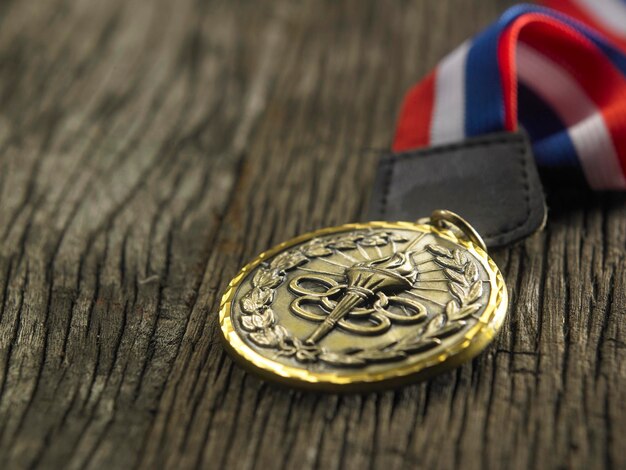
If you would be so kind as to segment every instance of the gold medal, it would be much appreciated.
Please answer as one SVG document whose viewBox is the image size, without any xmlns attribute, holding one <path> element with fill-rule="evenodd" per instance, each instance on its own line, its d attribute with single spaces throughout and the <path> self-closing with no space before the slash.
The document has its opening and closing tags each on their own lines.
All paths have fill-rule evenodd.
<svg viewBox="0 0 626 470">
<path fill-rule="evenodd" d="M 230 284 L 221 301 L 220 324 L 226 346 L 239 363 L 265 378 L 298 387 L 337 391 L 361 391 L 387 387 L 425 378 L 469 360 L 485 348 L 500 328 L 507 309 L 507 292 L 503 278 L 477 233 L 459 216 L 448 211 L 436 211 L 430 218 L 416 222 L 376 222 L 353 224 L 319 230 L 287 241 L 262 254 L 242 269 Z"/>
</svg>

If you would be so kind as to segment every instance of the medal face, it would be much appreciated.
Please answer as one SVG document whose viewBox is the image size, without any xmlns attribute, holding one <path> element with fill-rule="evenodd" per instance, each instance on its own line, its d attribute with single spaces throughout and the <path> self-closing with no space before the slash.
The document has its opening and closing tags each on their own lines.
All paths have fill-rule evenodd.
<svg viewBox="0 0 626 470">
<path fill-rule="evenodd" d="M 499 328 L 506 313 L 507 295 L 503 278 L 495 264 L 477 243 L 457 237 L 453 231 L 427 224 L 373 222 L 366 224 L 353 224 L 321 230 L 290 240 L 264 253 L 244 268 L 231 283 L 221 302 L 220 323 L 227 348 L 241 364 L 266 378 L 300 387 L 340 391 L 344 390 L 361 391 L 409 382 L 460 364 L 478 354 L 491 340 Z"/>
</svg>

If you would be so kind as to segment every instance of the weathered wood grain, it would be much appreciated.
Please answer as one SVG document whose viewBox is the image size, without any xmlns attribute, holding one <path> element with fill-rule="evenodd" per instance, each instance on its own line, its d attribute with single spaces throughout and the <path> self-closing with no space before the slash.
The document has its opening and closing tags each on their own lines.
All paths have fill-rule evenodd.
<svg viewBox="0 0 626 470">
<path fill-rule="evenodd" d="M 377 152 L 388 145 L 403 92 L 457 44 L 496 17 L 510 2 L 465 0 L 248 2 L 51 0 L 47 2 L 15 1 L 0 3 L 0 461 L 3 468 L 302 468 L 587 468 L 626 467 L 626 201 L 622 195 L 598 194 L 552 182 L 550 222 L 545 232 L 495 255 L 512 294 L 510 314 L 496 343 L 472 363 L 429 382 L 379 394 L 339 396 L 276 389 L 243 372 L 226 357 L 218 341 L 217 314 L 220 293 L 243 262 L 269 246 L 305 230 L 359 219 L 364 213 Z"/>
</svg>

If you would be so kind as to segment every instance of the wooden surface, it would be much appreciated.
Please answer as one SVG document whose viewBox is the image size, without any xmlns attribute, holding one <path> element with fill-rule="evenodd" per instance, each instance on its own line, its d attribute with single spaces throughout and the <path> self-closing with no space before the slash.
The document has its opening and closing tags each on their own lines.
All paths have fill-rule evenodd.
<svg viewBox="0 0 626 470">
<path fill-rule="evenodd" d="M 496 343 L 471 364 L 429 382 L 383 393 L 358 396 L 321 395 L 276 389 L 243 372 L 226 357 L 218 341 L 217 312 L 220 293 L 244 261 L 273 244 L 306 230 L 362 218 L 379 148 L 388 147 L 402 94 L 449 50 L 497 16 L 509 2 L 493 0 L 335 1 L 236 1 L 16 0 L 0 4 L 0 456 L 1 468 L 321 468 L 623 468 L 626 464 L 626 201 L 622 195 L 594 195 L 578 187 L 562 189 L 554 182 L 548 230 L 496 255 L 512 295 L 510 314 Z"/>
</svg>

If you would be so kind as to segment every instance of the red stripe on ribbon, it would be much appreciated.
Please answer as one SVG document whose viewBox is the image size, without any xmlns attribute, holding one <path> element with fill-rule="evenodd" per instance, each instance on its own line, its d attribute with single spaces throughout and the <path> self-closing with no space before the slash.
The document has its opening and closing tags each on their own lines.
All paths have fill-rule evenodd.
<svg viewBox="0 0 626 470">
<path fill-rule="evenodd" d="M 434 103 L 434 94 L 436 69 L 420 82 L 410 89 L 404 99 L 397 126 L 392 148 L 393 152 L 399 152 L 426 146 L 430 143 L 430 128 Z"/>
<path fill-rule="evenodd" d="M 573 0 L 543 0 L 541 3 L 545 6 L 565 14 L 580 21 L 603 34 L 618 47 L 624 51 L 626 51 L 626 38 L 616 34 L 578 5 Z M 598 7 L 602 8 L 601 1 L 598 1 Z"/>
<path fill-rule="evenodd" d="M 517 67 L 515 53 L 519 32 L 524 25 L 523 18 L 521 18 L 502 34 L 498 46 L 498 59 L 502 83 L 505 121 L 505 129 L 511 131 L 517 130 L 518 123 L 517 82 Z"/>
</svg>

